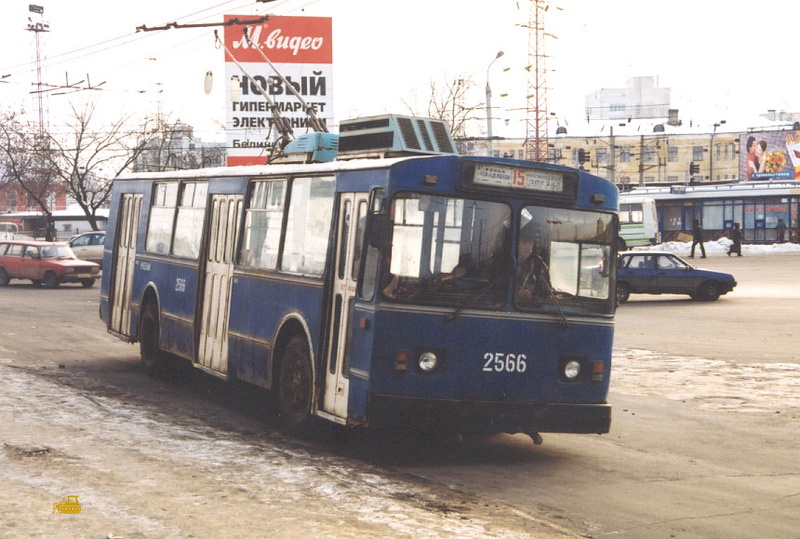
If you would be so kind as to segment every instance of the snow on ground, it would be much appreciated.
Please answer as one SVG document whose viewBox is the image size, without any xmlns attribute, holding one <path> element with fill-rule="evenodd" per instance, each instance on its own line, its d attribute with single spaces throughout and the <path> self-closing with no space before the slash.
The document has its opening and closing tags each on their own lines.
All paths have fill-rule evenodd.
<svg viewBox="0 0 800 539">
<path fill-rule="evenodd" d="M 753 244 L 745 244 L 742 245 L 742 256 L 753 255 L 788 254 L 795 254 L 800 253 L 800 244 L 795 243 Z M 653 246 L 641 247 L 636 247 L 631 250 L 656 250 L 672 252 L 680 256 L 689 256 L 691 249 L 691 242 L 672 241 Z M 726 255 L 732 242 L 730 239 L 724 238 L 714 241 L 707 241 L 703 243 L 708 256 L 722 256 Z M 695 256 L 699 258 L 699 245 L 696 249 Z"/>
<path fill-rule="evenodd" d="M 692 357 L 674 356 L 646 350 L 614 349 L 612 391 L 630 395 L 666 397 L 671 400 L 690 401 L 707 410 L 734 410 L 738 412 L 781 412 L 791 408 L 800 409 L 800 365 L 792 363 L 756 363 L 738 364 L 730 362 Z"/>
</svg>

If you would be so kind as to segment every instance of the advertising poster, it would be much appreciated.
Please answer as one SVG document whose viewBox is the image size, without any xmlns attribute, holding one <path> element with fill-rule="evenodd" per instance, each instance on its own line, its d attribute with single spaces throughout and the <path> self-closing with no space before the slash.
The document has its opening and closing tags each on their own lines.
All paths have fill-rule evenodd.
<svg viewBox="0 0 800 539">
<path fill-rule="evenodd" d="M 751 132 L 740 136 L 740 178 L 745 181 L 793 180 L 800 179 L 800 132 L 792 130 L 782 130 L 778 131 Z"/>
<path fill-rule="evenodd" d="M 276 103 L 283 117 L 288 119 L 295 136 L 312 130 L 308 126 L 308 117 L 301 104 L 255 47 L 259 48 L 279 72 L 298 91 L 305 102 L 314 108 L 319 119 L 329 125 L 333 123 L 332 90 L 332 19 L 325 17 L 270 16 L 269 20 L 261 24 L 248 27 L 248 34 L 253 46 L 243 36 L 243 25 L 225 26 L 224 41 L 233 58 L 225 50 L 226 80 L 226 123 L 228 154 L 227 166 L 265 164 L 269 155 L 269 148 L 278 136 L 274 123 L 269 101 L 259 93 L 259 88 L 266 88 L 266 92 Z M 225 21 L 233 19 L 247 20 L 248 16 L 226 15 Z M 233 91 L 234 84 L 239 90 Z"/>
</svg>

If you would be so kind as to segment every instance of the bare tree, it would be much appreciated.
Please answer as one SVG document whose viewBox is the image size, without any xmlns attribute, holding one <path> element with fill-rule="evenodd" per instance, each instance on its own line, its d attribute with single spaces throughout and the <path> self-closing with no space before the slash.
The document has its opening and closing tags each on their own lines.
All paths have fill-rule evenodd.
<svg viewBox="0 0 800 539">
<path fill-rule="evenodd" d="M 430 81 L 429 94 L 426 112 L 421 115 L 445 121 L 450 126 L 452 135 L 456 140 L 467 138 L 469 134 L 469 128 L 472 122 L 479 119 L 477 113 L 481 111 L 484 106 L 481 102 L 475 103 L 471 101 L 471 96 L 474 92 L 475 84 L 471 78 L 464 76 L 442 82 Z M 404 102 L 413 115 L 419 114 L 409 103 Z"/>
<path fill-rule="evenodd" d="M 27 200 L 24 204 L 25 208 L 36 206 L 45 216 L 48 223 L 52 222 L 52 212 L 50 197 L 58 180 L 58 175 L 51 165 L 53 151 L 49 143 L 49 137 L 34 126 L 23 121 L 19 112 L 4 112 L 0 117 L 0 185 L 6 185 L 7 196 L 10 191 L 15 191 L 18 186 L 26 196 Z"/>
<path fill-rule="evenodd" d="M 97 230 L 97 210 L 106 207 L 110 200 L 113 179 L 132 164 L 142 152 L 151 136 L 146 126 L 141 131 L 128 128 L 130 117 L 124 117 L 103 125 L 101 130 L 93 126 L 95 104 L 91 103 L 81 110 L 72 107 L 72 115 L 66 134 L 62 136 L 49 135 L 51 151 L 48 155 L 51 160 L 52 168 L 66 187 L 67 193 L 82 209 L 92 229 Z"/>
</svg>

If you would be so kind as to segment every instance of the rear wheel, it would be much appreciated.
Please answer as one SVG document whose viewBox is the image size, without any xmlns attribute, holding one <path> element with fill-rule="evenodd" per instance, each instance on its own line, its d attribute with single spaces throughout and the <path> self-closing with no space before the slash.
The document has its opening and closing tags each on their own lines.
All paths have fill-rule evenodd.
<svg viewBox="0 0 800 539">
<path fill-rule="evenodd" d="M 59 283 L 55 273 L 49 270 L 45 275 L 43 281 L 46 288 L 54 289 L 58 287 Z"/>
<path fill-rule="evenodd" d="M 701 286 L 699 295 L 700 299 L 708 301 L 714 301 L 718 299 L 721 295 L 720 288 L 719 284 L 713 281 L 708 281 Z"/>
<path fill-rule="evenodd" d="M 0 286 L 6 286 L 10 283 L 10 278 L 8 274 L 4 268 L 0 268 Z"/>
<path fill-rule="evenodd" d="M 630 286 L 626 283 L 617 283 L 616 289 L 616 293 L 617 303 L 622 304 L 628 301 L 630 294 Z"/>
<path fill-rule="evenodd" d="M 143 365 L 148 374 L 155 376 L 163 374 L 165 367 L 165 354 L 160 348 L 160 326 L 158 310 L 154 303 L 151 301 L 146 304 L 141 316 L 140 333 L 140 352 Z"/>
<path fill-rule="evenodd" d="M 298 334 L 291 337 L 282 354 L 278 388 L 278 399 L 282 420 L 287 429 L 296 433 L 301 432 L 306 429 L 310 420 L 311 407 L 313 392 L 313 378 L 309 346 L 304 336 Z"/>
</svg>

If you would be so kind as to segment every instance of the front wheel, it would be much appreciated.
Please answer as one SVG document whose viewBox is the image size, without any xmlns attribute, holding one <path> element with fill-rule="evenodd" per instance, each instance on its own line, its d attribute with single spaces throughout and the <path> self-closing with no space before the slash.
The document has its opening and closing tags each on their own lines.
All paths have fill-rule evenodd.
<svg viewBox="0 0 800 539">
<path fill-rule="evenodd" d="M 313 391 L 313 377 L 309 346 L 304 336 L 298 334 L 291 337 L 282 354 L 278 387 L 278 401 L 283 424 L 291 432 L 300 433 L 306 429 L 310 420 Z"/>
<path fill-rule="evenodd" d="M 626 283 L 618 283 L 616 287 L 616 295 L 617 303 L 622 304 L 628 301 L 630 294 L 630 286 Z"/>
<path fill-rule="evenodd" d="M 720 287 L 717 283 L 712 281 L 708 281 L 701 286 L 699 295 L 700 299 L 708 301 L 715 301 L 721 296 Z"/>
<path fill-rule="evenodd" d="M 86 279 L 81 279 L 80 281 L 83 287 L 87 288 L 91 288 L 95 283 L 96 279 L 94 278 L 84 278 Z"/>
<path fill-rule="evenodd" d="M 48 271 L 45 276 L 43 281 L 46 288 L 53 289 L 58 287 L 59 283 L 56 275 L 53 271 Z"/>
</svg>

